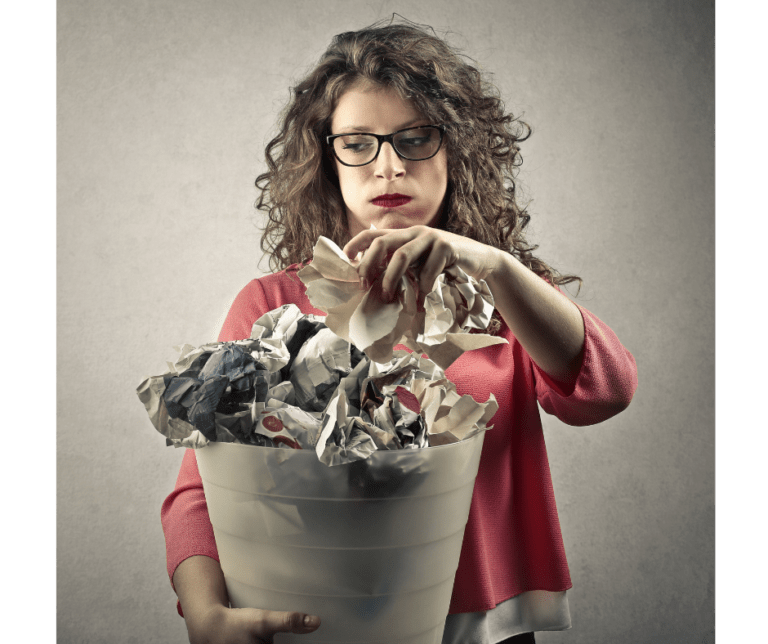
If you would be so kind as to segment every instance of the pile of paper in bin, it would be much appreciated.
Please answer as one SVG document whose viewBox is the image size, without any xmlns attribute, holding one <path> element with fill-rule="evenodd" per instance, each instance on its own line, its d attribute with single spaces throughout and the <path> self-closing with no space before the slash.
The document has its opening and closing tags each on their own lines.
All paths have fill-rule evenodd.
<svg viewBox="0 0 768 644">
<path fill-rule="evenodd" d="M 503 339 L 469 330 L 486 328 L 493 312 L 493 300 L 487 285 L 467 276 L 456 266 L 444 271 L 419 306 L 415 279 L 410 270 L 401 280 L 395 302 L 383 302 L 378 289 L 361 290 L 356 268 L 359 261 L 348 259 L 334 243 L 321 237 L 316 245 L 312 263 L 299 272 L 313 306 L 327 312 L 327 316 L 303 315 L 294 303 L 269 311 L 254 323 L 249 340 L 180 347 L 180 356 L 164 375 L 146 378 L 136 390 L 155 428 L 165 436 L 168 446 L 202 448 L 210 441 L 236 442 L 260 446 L 315 450 L 320 460 L 328 466 L 364 459 L 377 450 L 416 449 L 464 440 L 485 429 L 498 407 L 493 395 L 481 404 L 468 395 L 460 396 L 443 371 L 465 351 L 507 342 Z M 401 403 L 400 397 L 416 398 L 418 414 Z M 394 350 L 395 345 L 404 345 L 413 351 Z"/>
</svg>

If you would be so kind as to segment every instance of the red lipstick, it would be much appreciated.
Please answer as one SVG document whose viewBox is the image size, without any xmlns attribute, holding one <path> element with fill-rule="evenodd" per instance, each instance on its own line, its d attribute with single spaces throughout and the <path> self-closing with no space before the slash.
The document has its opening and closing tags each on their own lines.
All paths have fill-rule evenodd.
<svg viewBox="0 0 768 644">
<path fill-rule="evenodd" d="M 372 203 L 378 206 L 388 208 L 395 208 L 406 204 L 412 200 L 412 197 L 405 195 L 395 193 L 393 194 L 383 194 L 373 199 Z"/>
</svg>

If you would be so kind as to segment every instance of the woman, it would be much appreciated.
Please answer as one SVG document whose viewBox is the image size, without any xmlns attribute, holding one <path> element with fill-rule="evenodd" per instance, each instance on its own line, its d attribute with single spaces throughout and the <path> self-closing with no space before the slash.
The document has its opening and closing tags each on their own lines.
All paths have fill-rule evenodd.
<svg viewBox="0 0 768 644">
<path fill-rule="evenodd" d="M 358 271 L 364 289 L 379 281 L 384 298 L 396 297 L 394 286 L 409 266 L 417 267 L 421 292 L 428 292 L 438 274 L 452 264 L 488 284 L 497 308 L 491 330 L 510 342 L 463 354 L 446 372 L 459 391 L 485 401 L 492 391 L 501 405 L 485 441 L 443 641 L 449 643 L 533 642 L 533 631 L 570 628 L 566 591 L 571 585 L 557 515 L 537 403 L 568 424 L 585 425 L 603 421 L 628 406 L 636 386 L 635 360 L 606 325 L 562 295 L 554 286 L 580 279 L 561 275 L 534 256 L 522 233 L 529 218 L 516 203 L 512 174 L 520 160 L 518 143 L 528 136 L 528 128 L 505 113 L 494 89 L 483 81 L 479 72 L 438 38 L 412 25 L 396 24 L 337 35 L 315 69 L 295 89 L 278 135 L 267 147 L 268 170 L 255 182 L 262 192 L 258 206 L 270 216 L 262 243 L 278 273 L 250 282 L 236 298 L 218 339 L 225 341 L 248 337 L 254 320 L 273 308 L 292 301 L 305 313 L 323 314 L 310 305 L 296 274 L 297 264 L 311 259 L 312 247 L 320 234 L 335 240 L 351 258 L 365 251 Z M 322 616 L 230 608 L 193 450 L 187 450 L 174 492 L 165 501 L 162 513 L 168 552 L 168 569 L 193 642 L 268 642 L 276 632 L 310 633 L 318 628 Z"/>
</svg>

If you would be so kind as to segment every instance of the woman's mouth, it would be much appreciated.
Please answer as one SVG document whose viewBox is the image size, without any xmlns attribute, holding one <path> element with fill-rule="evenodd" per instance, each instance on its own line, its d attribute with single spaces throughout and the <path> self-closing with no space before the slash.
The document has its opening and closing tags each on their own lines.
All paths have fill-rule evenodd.
<svg viewBox="0 0 768 644">
<path fill-rule="evenodd" d="M 383 194 L 371 200 L 374 205 L 386 208 L 395 208 L 406 204 L 412 200 L 412 197 L 396 193 L 394 194 Z"/>
</svg>

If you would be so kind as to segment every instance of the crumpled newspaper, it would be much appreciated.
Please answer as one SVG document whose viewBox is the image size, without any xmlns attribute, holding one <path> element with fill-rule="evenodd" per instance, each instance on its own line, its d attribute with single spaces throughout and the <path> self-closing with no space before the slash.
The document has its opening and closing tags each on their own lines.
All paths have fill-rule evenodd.
<svg viewBox="0 0 768 644">
<path fill-rule="evenodd" d="M 166 437 L 166 444 L 178 447 L 202 448 L 210 441 L 232 442 L 295 449 L 314 449 L 322 463 L 333 465 L 364 459 L 378 449 L 413 449 L 459 441 L 483 431 L 498 408 L 493 394 L 486 403 L 477 403 L 468 395 L 460 396 L 439 365 L 415 352 L 391 351 L 391 359 L 377 364 L 352 344 L 333 333 L 325 323 L 326 318 L 302 314 L 296 305 L 288 304 L 267 313 L 254 323 L 249 340 L 207 344 L 197 349 L 187 344 L 180 348 L 180 356 L 166 374 L 145 379 L 136 390 L 155 428 Z M 419 406 L 419 413 L 409 409 L 399 401 L 398 389 L 411 392 Z"/>
<path fill-rule="evenodd" d="M 396 299 L 390 303 L 382 300 L 380 282 L 362 292 L 357 271 L 360 259 L 350 260 L 334 242 L 321 236 L 315 246 L 312 263 L 300 270 L 298 276 L 307 286 L 307 296 L 314 307 L 328 313 L 325 322 L 329 329 L 360 349 L 374 362 L 386 362 L 392 359 L 394 346 L 401 344 L 416 352 L 425 354 L 443 369 L 447 369 L 463 352 L 508 342 L 504 339 L 486 334 L 469 333 L 470 329 L 487 329 L 494 309 L 494 301 L 486 283 L 470 277 L 459 266 L 452 266 L 438 276 L 432 289 L 424 298 L 423 310 L 417 306 L 417 283 L 410 268 L 398 284 Z"/>
<path fill-rule="evenodd" d="M 428 358 L 404 351 L 395 351 L 392 360 L 385 364 L 376 363 L 366 359 L 341 382 L 324 416 L 322 429 L 315 448 L 321 461 L 331 466 L 357 459 L 356 454 L 368 455 L 377 449 L 405 449 L 447 444 L 468 438 L 487 428 L 487 424 L 498 408 L 494 395 L 485 403 L 478 403 L 469 395 L 459 396 L 453 383 L 446 379 L 441 368 Z M 399 387 L 414 394 L 421 410 L 418 414 L 401 405 L 397 391 Z M 460 411 L 454 414 L 453 407 Z"/>
</svg>

